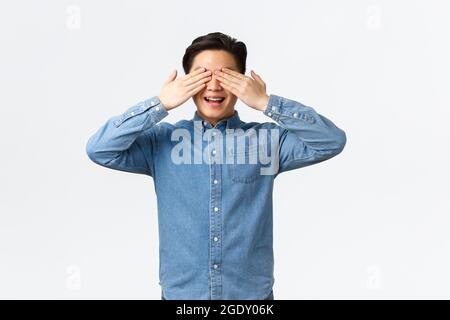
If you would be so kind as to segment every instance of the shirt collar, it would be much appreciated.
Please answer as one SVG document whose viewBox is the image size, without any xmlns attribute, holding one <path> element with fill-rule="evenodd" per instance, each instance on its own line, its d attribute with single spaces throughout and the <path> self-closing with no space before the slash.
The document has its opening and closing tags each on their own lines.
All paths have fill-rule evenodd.
<svg viewBox="0 0 450 320">
<path fill-rule="evenodd" d="M 225 118 L 219 121 L 216 125 L 216 126 L 223 122 L 225 122 L 226 126 L 226 128 L 237 128 L 239 123 L 240 123 L 240 118 L 237 110 L 234 110 L 234 114 L 231 116 L 227 118 Z M 195 121 L 202 121 L 202 123 L 203 127 L 212 128 L 212 125 L 207 121 L 200 117 L 197 111 L 195 111 L 194 114 L 193 118 L 190 120 Z"/>
</svg>

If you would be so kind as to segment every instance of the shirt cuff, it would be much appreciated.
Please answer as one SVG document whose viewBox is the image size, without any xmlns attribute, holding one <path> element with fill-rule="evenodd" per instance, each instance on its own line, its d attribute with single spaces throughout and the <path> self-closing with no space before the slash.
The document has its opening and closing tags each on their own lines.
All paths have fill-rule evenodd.
<svg viewBox="0 0 450 320">
<path fill-rule="evenodd" d="M 308 123 L 312 124 L 316 122 L 315 116 L 318 114 L 310 107 L 306 106 L 299 102 L 279 96 L 275 95 L 270 95 L 267 107 L 263 112 L 263 113 L 277 122 L 281 119 L 281 120 L 288 119 L 292 119 L 304 121 Z"/>
<path fill-rule="evenodd" d="M 159 99 L 158 96 L 154 96 L 144 101 L 145 110 L 143 111 L 148 111 L 146 110 L 150 109 L 152 119 L 156 121 L 154 122 L 158 122 L 160 121 L 168 115 L 168 112 Z"/>
<path fill-rule="evenodd" d="M 114 121 L 114 124 L 118 127 L 125 121 L 133 117 L 137 116 L 142 115 L 147 112 L 149 112 L 150 116 L 149 118 L 152 123 L 156 123 L 160 121 L 169 114 L 168 112 L 162 104 L 157 96 L 154 96 L 146 100 L 145 100 L 130 108 Z"/>
<path fill-rule="evenodd" d="M 282 103 L 283 98 L 279 96 L 272 94 L 270 94 L 267 106 L 263 112 L 265 115 L 273 119 L 273 120 L 278 121 L 279 117 L 281 113 Z"/>
</svg>

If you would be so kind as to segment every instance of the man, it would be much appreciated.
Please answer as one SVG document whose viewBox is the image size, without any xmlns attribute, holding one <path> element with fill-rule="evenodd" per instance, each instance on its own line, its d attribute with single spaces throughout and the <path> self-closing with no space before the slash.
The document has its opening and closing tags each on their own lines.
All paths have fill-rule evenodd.
<svg viewBox="0 0 450 320">
<path fill-rule="evenodd" d="M 346 133 L 312 108 L 290 99 L 267 93 L 264 80 L 252 70 L 251 77 L 245 75 L 247 51 L 245 44 L 218 31 L 196 38 L 186 50 L 183 60 L 184 76 L 177 78 L 176 69 L 165 82 L 159 94 L 130 107 L 123 114 L 110 118 L 88 141 L 86 151 L 92 161 L 108 168 L 147 175 L 153 178 L 157 197 L 160 251 L 160 283 L 162 290 L 162 299 L 273 299 L 274 269 L 273 250 L 272 190 L 275 177 L 282 172 L 315 164 L 331 158 L 340 153 L 346 144 Z M 181 105 L 192 97 L 197 109 L 190 120 L 182 120 L 172 124 L 160 121 L 173 109 Z M 262 123 L 242 121 L 234 107 L 238 98 L 250 107 L 267 116 L 270 121 Z"/>
</svg>

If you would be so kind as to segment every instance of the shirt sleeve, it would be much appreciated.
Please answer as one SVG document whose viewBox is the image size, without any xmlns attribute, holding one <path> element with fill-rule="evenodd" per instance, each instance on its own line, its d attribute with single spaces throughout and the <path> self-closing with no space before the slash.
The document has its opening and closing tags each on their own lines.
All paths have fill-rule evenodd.
<svg viewBox="0 0 450 320">
<path fill-rule="evenodd" d="M 135 105 L 129 108 L 122 114 L 109 118 L 88 140 L 86 146 L 86 151 L 89 158 L 95 163 L 108 168 L 135 173 L 139 173 L 153 176 L 153 157 L 156 138 L 159 128 L 158 123 L 169 114 L 161 103 L 158 97 L 154 96 Z"/>
<path fill-rule="evenodd" d="M 316 112 L 313 108 L 305 105 L 299 102 L 275 95 L 270 95 L 268 103 L 263 113 L 275 121 L 280 130 L 279 139 L 279 166 L 278 173 L 295 169 L 315 164 L 331 158 L 338 154 L 343 150 L 346 143 L 346 135 L 344 131 L 336 126 L 332 121 Z"/>
</svg>

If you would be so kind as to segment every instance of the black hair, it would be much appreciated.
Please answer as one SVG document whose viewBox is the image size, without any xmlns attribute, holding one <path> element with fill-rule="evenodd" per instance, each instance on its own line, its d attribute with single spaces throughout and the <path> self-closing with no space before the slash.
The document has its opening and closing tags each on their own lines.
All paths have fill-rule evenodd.
<svg viewBox="0 0 450 320">
<path fill-rule="evenodd" d="M 200 36 L 193 40 L 191 45 L 186 50 L 182 62 L 185 73 L 189 73 L 195 56 L 202 51 L 207 50 L 223 50 L 233 55 L 239 70 L 242 74 L 245 74 L 246 68 L 247 49 L 244 43 L 220 32 L 215 32 Z"/>
</svg>

